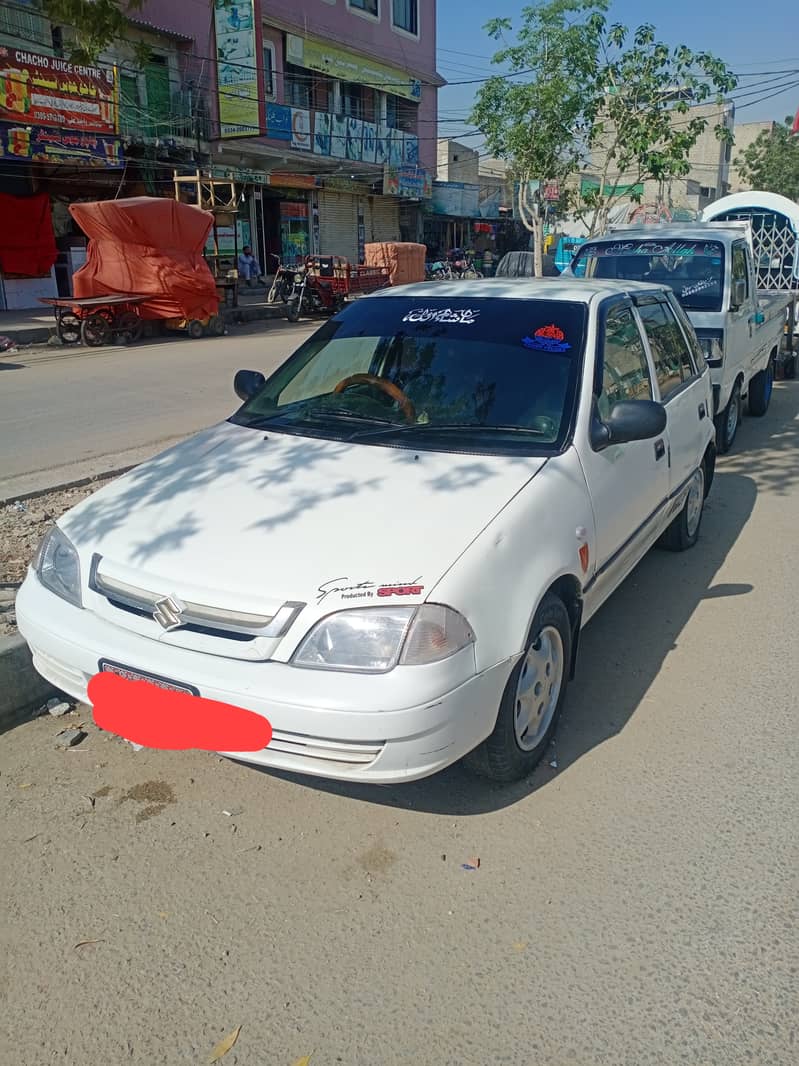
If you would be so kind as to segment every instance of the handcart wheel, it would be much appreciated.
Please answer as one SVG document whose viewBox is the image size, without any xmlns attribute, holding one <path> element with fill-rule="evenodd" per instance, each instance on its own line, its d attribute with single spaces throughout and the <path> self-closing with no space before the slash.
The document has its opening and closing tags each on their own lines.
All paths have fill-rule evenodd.
<svg viewBox="0 0 799 1066">
<path fill-rule="evenodd" d="M 133 312 L 123 312 L 119 317 L 116 324 L 115 330 L 121 341 L 126 344 L 132 344 L 139 340 L 143 331 L 143 323 L 140 317 Z"/>
<path fill-rule="evenodd" d="M 78 316 L 70 312 L 61 315 L 58 320 L 57 331 L 59 337 L 64 344 L 77 344 L 81 337 L 81 321 Z"/>
<path fill-rule="evenodd" d="M 187 328 L 188 335 L 193 339 L 200 339 L 204 334 L 204 327 L 201 321 L 196 319 L 190 321 Z"/>
<path fill-rule="evenodd" d="M 99 313 L 90 315 L 82 320 L 81 327 L 81 336 L 84 344 L 88 346 L 101 346 L 109 342 L 112 334 L 111 324 L 105 316 Z"/>
<path fill-rule="evenodd" d="M 218 337 L 223 336 L 225 332 L 225 325 L 223 317 L 217 314 L 211 317 L 208 325 L 208 329 L 211 334 Z"/>
</svg>

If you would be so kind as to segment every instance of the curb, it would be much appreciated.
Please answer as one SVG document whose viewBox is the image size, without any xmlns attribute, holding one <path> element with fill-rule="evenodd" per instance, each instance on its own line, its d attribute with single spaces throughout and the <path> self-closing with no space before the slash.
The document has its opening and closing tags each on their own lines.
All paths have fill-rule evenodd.
<svg viewBox="0 0 799 1066">
<path fill-rule="evenodd" d="M 132 464 L 122 467 L 86 476 L 52 486 L 23 493 L 17 493 L 5 496 L 0 496 L 0 506 L 6 505 L 13 502 L 30 500 L 53 493 L 81 487 L 98 481 L 121 476 L 141 464 Z"/>
<path fill-rule="evenodd" d="M 33 665 L 30 650 L 20 634 L 0 638 L 0 734 L 30 718 L 32 712 L 36 710 L 50 697 L 58 691 L 35 671 Z"/>
</svg>

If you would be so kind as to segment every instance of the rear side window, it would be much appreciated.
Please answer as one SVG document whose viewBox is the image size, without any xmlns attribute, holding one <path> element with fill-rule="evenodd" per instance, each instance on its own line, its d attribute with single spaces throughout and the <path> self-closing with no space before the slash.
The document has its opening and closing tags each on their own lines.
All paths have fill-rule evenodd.
<svg viewBox="0 0 799 1066">
<path fill-rule="evenodd" d="M 604 329 L 603 352 L 603 373 L 602 390 L 596 401 L 600 417 L 606 419 L 616 404 L 625 400 L 652 400 L 651 381 L 643 344 L 632 310 L 627 305 L 611 309 L 608 313 Z"/>
<path fill-rule="evenodd" d="M 641 304 L 638 308 L 649 343 L 652 355 L 662 402 L 666 402 L 669 398 L 683 383 L 695 376 L 695 370 L 681 329 L 670 307 L 664 303 L 652 301 Z"/>
<path fill-rule="evenodd" d="M 732 255 L 732 276 L 733 284 L 739 280 L 745 282 L 745 297 L 748 301 L 749 295 L 749 273 L 747 267 L 746 245 L 741 243 L 737 243 L 733 246 Z"/>
</svg>

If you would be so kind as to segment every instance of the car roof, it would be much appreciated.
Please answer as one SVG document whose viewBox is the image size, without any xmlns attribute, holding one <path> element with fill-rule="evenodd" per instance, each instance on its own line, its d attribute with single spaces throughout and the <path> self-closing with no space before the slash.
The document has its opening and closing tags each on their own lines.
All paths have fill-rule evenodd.
<svg viewBox="0 0 799 1066">
<path fill-rule="evenodd" d="M 624 280 L 571 278 L 561 276 L 556 278 L 496 278 L 456 281 L 438 281 L 408 284 L 379 290 L 371 294 L 368 298 L 391 298 L 396 296 L 432 299 L 463 298 L 483 299 L 494 298 L 528 300 L 544 299 L 590 303 L 593 299 L 638 292 L 668 292 L 668 286 Z"/>
<path fill-rule="evenodd" d="M 745 233 L 741 226 L 729 225 L 723 223 L 705 224 L 694 225 L 648 225 L 621 227 L 588 239 L 586 243 L 618 243 L 626 239 L 659 241 L 676 239 L 708 242 L 714 240 L 727 241 L 744 239 Z"/>
</svg>

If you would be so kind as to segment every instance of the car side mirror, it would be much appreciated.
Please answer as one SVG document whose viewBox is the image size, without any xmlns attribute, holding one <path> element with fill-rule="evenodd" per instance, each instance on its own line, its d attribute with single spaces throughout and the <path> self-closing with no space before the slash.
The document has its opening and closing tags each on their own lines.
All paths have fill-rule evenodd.
<svg viewBox="0 0 799 1066">
<path fill-rule="evenodd" d="M 732 289 L 732 310 L 738 310 L 744 304 L 746 297 L 746 280 L 738 278 L 734 281 Z"/>
<path fill-rule="evenodd" d="M 667 415 L 664 406 L 656 401 L 640 400 L 619 401 L 613 408 L 605 421 L 595 418 L 591 433 L 591 444 L 595 451 L 600 451 L 610 446 L 636 441 L 653 439 L 663 433 L 667 424 Z"/>
<path fill-rule="evenodd" d="M 246 401 L 251 398 L 262 389 L 266 382 L 265 376 L 260 372 L 249 370 L 240 370 L 236 372 L 234 379 L 234 390 L 236 394 L 241 400 Z"/>
</svg>

